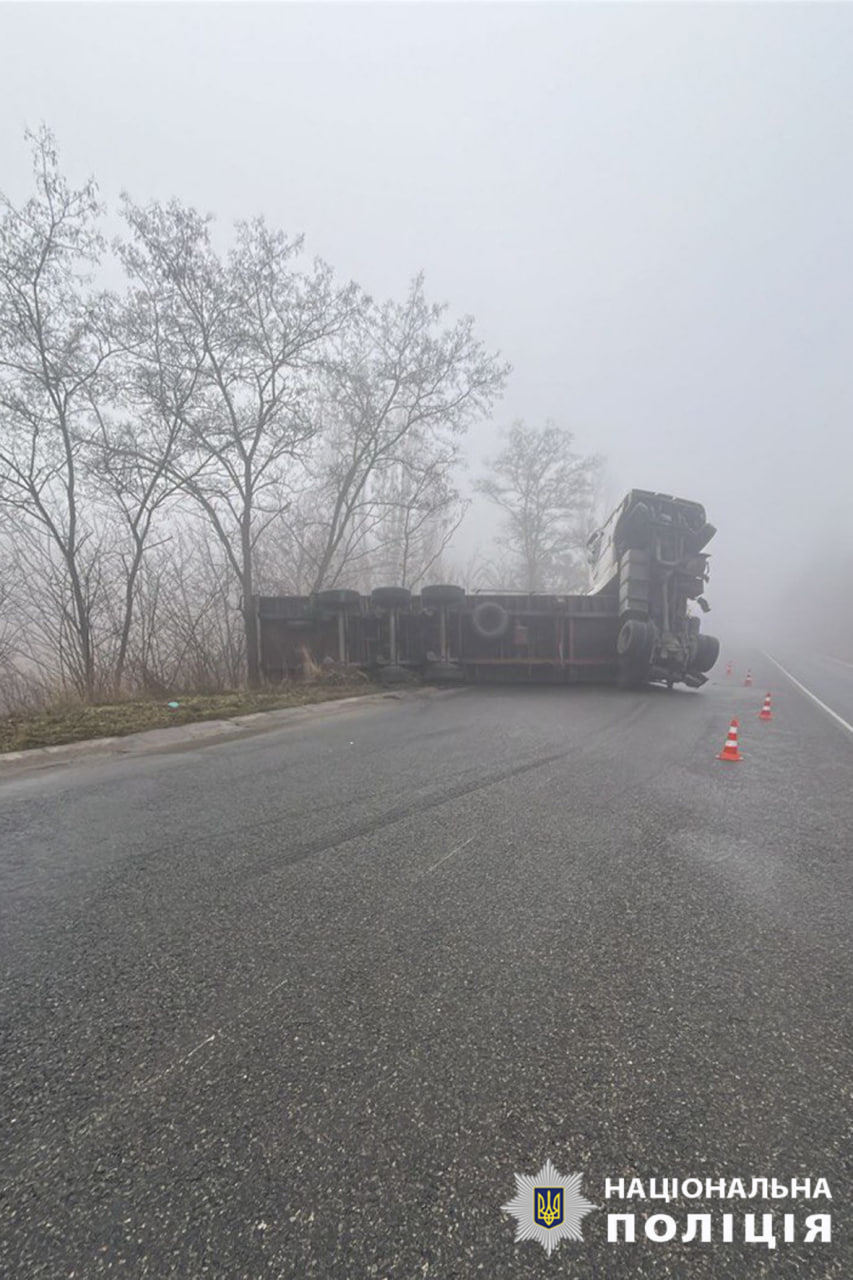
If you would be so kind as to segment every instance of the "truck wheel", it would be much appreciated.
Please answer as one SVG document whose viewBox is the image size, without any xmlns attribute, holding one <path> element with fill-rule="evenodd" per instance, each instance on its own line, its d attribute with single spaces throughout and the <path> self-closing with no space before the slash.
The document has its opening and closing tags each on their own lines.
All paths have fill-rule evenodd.
<svg viewBox="0 0 853 1280">
<path fill-rule="evenodd" d="M 708 672 L 715 664 L 719 656 L 720 640 L 714 636 L 702 634 L 698 638 L 695 657 L 690 665 L 690 669 L 702 673 Z"/>
<path fill-rule="evenodd" d="M 376 587 L 371 594 L 371 602 L 378 607 L 391 609 L 405 607 L 409 605 L 411 598 L 411 593 L 407 588 L 396 586 Z"/>
<path fill-rule="evenodd" d="M 617 639 L 617 651 L 619 655 L 619 669 L 618 684 L 620 688 L 626 689 L 637 688 L 647 681 L 654 646 L 656 631 L 653 622 L 637 619 L 630 619 L 623 624 Z"/>
<path fill-rule="evenodd" d="M 631 661 L 650 661 L 653 647 L 655 634 L 653 625 L 649 622 L 637 619 L 630 619 L 625 622 L 620 630 L 617 640 L 617 651 L 620 656 Z"/>
<path fill-rule="evenodd" d="M 461 587 L 451 584 L 435 584 L 421 588 L 421 603 L 426 608 L 459 604 L 465 601 L 465 591 Z"/>
<path fill-rule="evenodd" d="M 317 592 L 316 601 L 322 606 L 336 608 L 342 608 L 359 605 L 361 598 L 358 592 L 347 589 L 328 589 Z"/>
<path fill-rule="evenodd" d="M 500 604 L 494 601 L 483 601 L 475 607 L 471 617 L 472 628 L 481 639 L 490 640 L 496 640 L 501 638 L 505 635 L 509 625 L 510 617 L 506 609 Z"/>
</svg>

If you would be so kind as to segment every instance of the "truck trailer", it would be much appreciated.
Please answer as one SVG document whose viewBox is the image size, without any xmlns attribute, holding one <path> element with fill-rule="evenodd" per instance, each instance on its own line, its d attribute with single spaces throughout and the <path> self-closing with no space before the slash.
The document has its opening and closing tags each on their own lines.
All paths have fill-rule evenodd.
<svg viewBox="0 0 853 1280">
<path fill-rule="evenodd" d="M 262 674 L 272 681 L 294 676 L 310 664 L 360 669 L 392 679 L 416 674 L 430 680 L 502 681 L 556 683 L 614 683 L 630 689 L 652 682 L 701 688 L 718 657 L 719 641 L 701 631 L 701 614 L 710 609 L 703 593 L 709 577 L 707 545 L 716 531 L 701 504 L 645 490 L 632 490 L 586 544 L 590 585 L 583 593 L 557 594 L 466 590 L 448 583 L 423 586 L 417 594 L 401 586 L 378 586 L 368 595 L 339 587 L 303 596 L 255 597 Z"/>
</svg>

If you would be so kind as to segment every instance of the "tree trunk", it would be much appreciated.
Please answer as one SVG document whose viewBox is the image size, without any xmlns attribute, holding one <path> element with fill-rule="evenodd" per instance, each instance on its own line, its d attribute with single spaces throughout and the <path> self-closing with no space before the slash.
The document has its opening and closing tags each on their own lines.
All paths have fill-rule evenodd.
<svg viewBox="0 0 853 1280">
<path fill-rule="evenodd" d="M 261 685 L 261 673 L 259 655 L 259 631 L 258 620 L 252 596 L 244 597 L 243 614 L 246 646 L 247 680 L 249 688 L 255 689 Z"/>
<path fill-rule="evenodd" d="M 81 666 L 81 692 L 86 702 L 90 703 L 94 700 L 95 688 L 95 667 L 90 610 L 83 589 L 76 566 L 72 557 L 73 553 L 67 552 L 66 557 L 71 583 L 72 597 L 74 604 L 74 623 L 80 650 Z"/>
<path fill-rule="evenodd" d="M 247 500 L 241 528 L 242 590 L 242 602 L 246 650 L 247 683 L 250 689 L 257 689 L 261 683 L 261 676 L 259 646 L 259 626 L 253 600 L 253 578 L 251 524 L 251 508 Z"/>
<path fill-rule="evenodd" d="M 135 584 L 142 560 L 143 546 L 141 539 L 134 533 L 135 548 L 133 560 L 126 580 L 124 600 L 124 608 L 119 650 L 116 666 L 114 680 L 116 691 L 120 692 L 123 681 L 133 620 L 134 606 Z"/>
</svg>

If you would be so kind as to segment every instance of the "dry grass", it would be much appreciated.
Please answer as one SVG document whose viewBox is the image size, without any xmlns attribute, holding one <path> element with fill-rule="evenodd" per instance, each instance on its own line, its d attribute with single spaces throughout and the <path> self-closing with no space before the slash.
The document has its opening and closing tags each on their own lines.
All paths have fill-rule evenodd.
<svg viewBox="0 0 853 1280">
<path fill-rule="evenodd" d="M 241 690 L 213 694 L 134 699 L 88 705 L 66 701 L 37 711 L 21 712 L 0 718 L 0 753 L 70 743 L 94 738 L 121 736 L 141 731 L 214 719 L 224 719 L 263 711 L 304 705 L 370 692 L 372 687 L 365 677 L 355 674 L 321 673 L 306 682 L 294 681 L 256 692 Z"/>
</svg>

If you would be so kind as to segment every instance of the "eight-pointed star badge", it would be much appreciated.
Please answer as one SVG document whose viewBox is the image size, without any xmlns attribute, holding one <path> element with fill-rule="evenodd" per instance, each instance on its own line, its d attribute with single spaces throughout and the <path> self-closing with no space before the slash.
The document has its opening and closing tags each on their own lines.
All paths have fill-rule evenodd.
<svg viewBox="0 0 853 1280">
<path fill-rule="evenodd" d="M 548 1159 L 536 1176 L 515 1174 L 517 1194 L 513 1200 L 501 1207 L 503 1211 L 511 1214 L 518 1220 L 515 1242 L 533 1238 L 543 1246 L 549 1256 L 560 1240 L 566 1238 L 582 1240 L 581 1221 L 584 1215 L 597 1207 L 583 1197 L 580 1191 L 582 1174 L 573 1174 L 563 1178 Z"/>
</svg>

